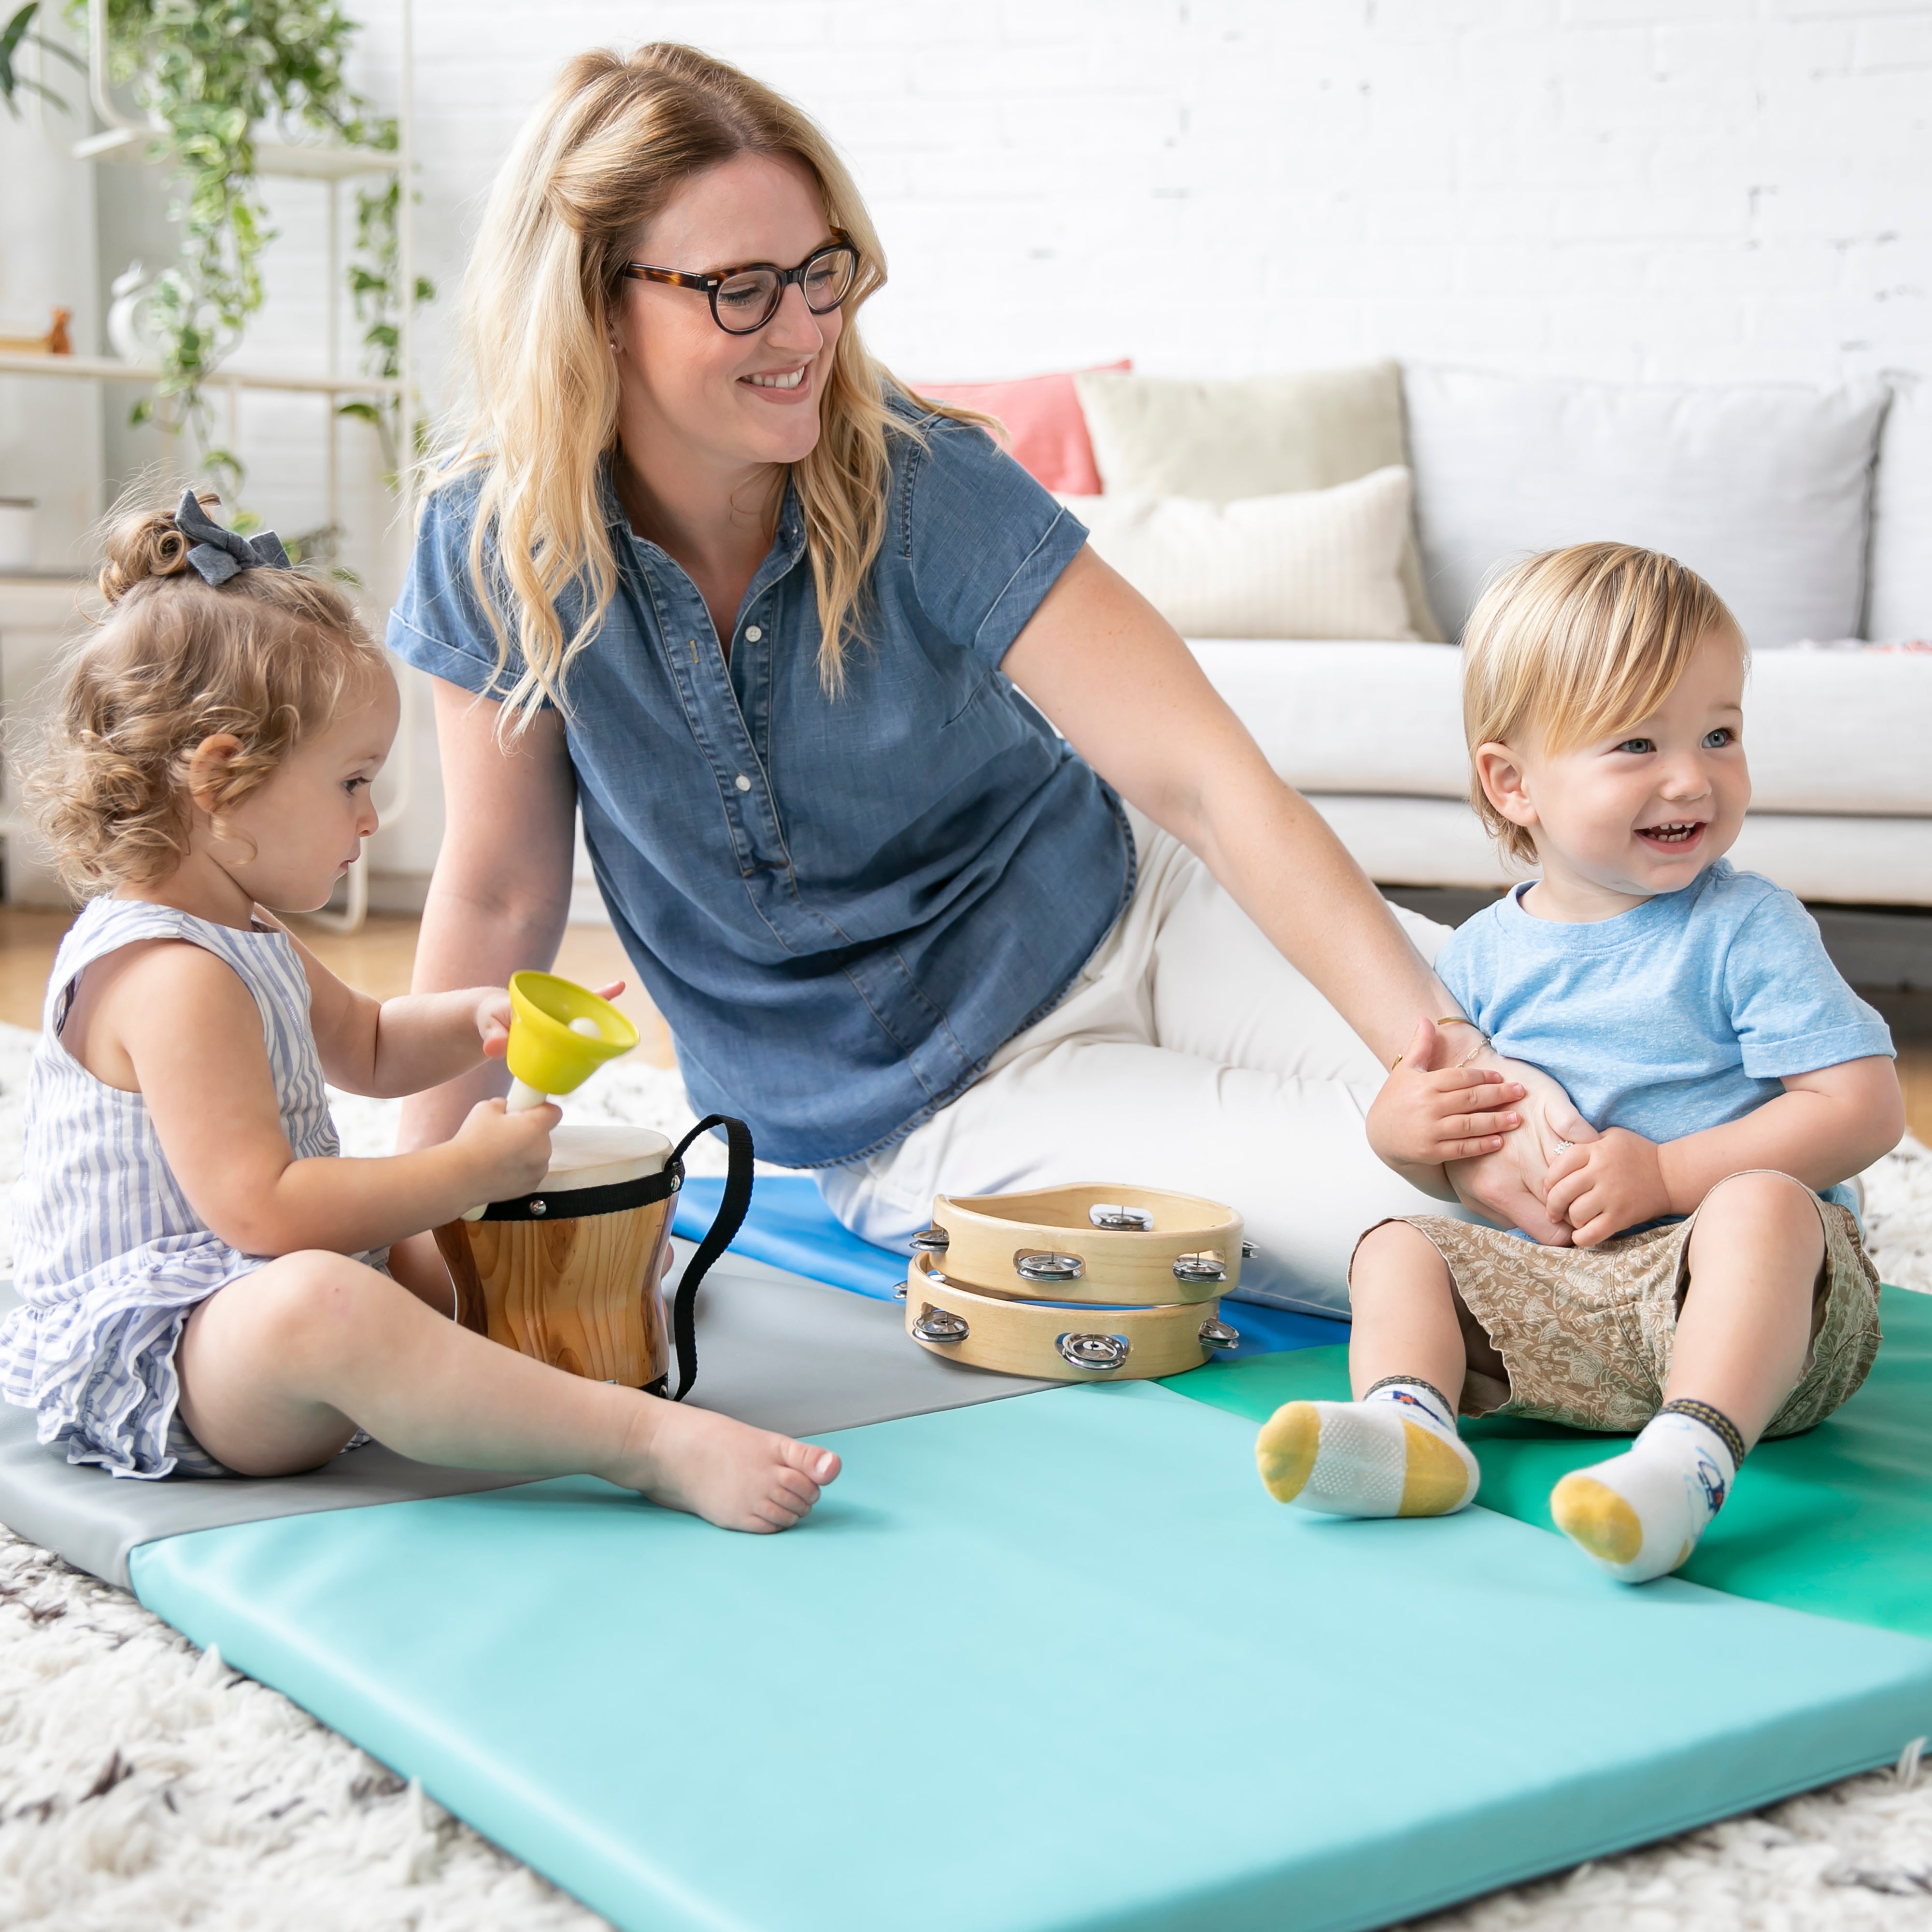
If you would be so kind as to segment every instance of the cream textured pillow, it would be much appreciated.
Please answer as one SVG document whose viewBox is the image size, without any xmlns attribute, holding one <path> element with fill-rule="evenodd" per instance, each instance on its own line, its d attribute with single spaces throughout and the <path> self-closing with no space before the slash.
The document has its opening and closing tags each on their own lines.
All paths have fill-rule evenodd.
<svg viewBox="0 0 1932 1932">
<path fill-rule="evenodd" d="M 1228 380 L 1166 378 L 1102 371 L 1084 372 L 1075 378 L 1103 489 L 1110 494 L 1186 497 L 1220 502 L 1332 488 L 1408 461 L 1402 370 L 1392 361 L 1354 368 Z M 1412 530 L 1406 535 L 1402 566 L 1409 626 L 1429 642 L 1442 639 L 1425 591 Z"/>
<path fill-rule="evenodd" d="M 1060 499 L 1088 528 L 1094 550 L 1141 591 L 1185 638 L 1414 640 L 1399 569 L 1409 530 L 1412 480 L 1407 468 L 1392 466 L 1334 488 L 1292 492 L 1222 504 L 1188 498 L 1108 495 Z"/>
</svg>

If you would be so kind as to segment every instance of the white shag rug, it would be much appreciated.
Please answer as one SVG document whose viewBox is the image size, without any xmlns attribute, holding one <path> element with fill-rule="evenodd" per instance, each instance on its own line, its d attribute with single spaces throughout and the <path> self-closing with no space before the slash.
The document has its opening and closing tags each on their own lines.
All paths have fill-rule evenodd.
<svg viewBox="0 0 1932 1932">
<path fill-rule="evenodd" d="M 285 1699 L 199 1652 L 122 1592 L 88 1577 L 0 1528 L 0 1928 L 86 1932 L 179 1928 L 218 1932 L 596 1932 L 605 1924 Z M 1900 1765 L 1648 1847 L 1496 1894 L 1423 1922 L 1436 1932 L 1882 1932 L 1932 1927 L 1932 1786 L 1910 1753 Z M 1932 1153 L 1910 1141 L 1864 1177 L 1871 1247 L 1887 1280 L 1932 1292 Z M 618 1119 L 679 1134 L 693 1121 L 676 1074 L 627 1062 L 607 1070 L 566 1109 L 572 1119 Z M 0 1187 L 17 1173 L 28 1032 L 0 1024 Z M 394 1104 L 336 1096 L 346 1150 L 380 1154 L 392 1144 Z M 722 1171 L 723 1150 L 707 1140 L 692 1149 L 693 1171 Z M 0 1226 L 0 1273 L 10 1264 L 10 1237 Z"/>
</svg>

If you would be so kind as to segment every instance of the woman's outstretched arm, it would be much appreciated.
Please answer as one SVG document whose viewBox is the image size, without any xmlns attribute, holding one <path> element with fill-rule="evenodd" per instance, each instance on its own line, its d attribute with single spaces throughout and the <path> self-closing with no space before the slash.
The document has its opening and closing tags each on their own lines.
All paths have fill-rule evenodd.
<svg viewBox="0 0 1932 1932">
<path fill-rule="evenodd" d="M 426 902 L 415 961 L 412 991 L 424 994 L 476 986 L 503 986 L 517 970 L 548 968 L 554 962 L 568 915 L 574 860 L 575 789 L 561 718 L 548 710 L 506 746 L 496 736 L 500 706 L 442 680 L 434 680 L 435 712 L 446 805 L 446 830 Z M 508 1078 L 499 1061 L 406 1102 L 398 1149 L 406 1151 L 448 1138 L 477 1101 L 505 1093 Z"/>
<path fill-rule="evenodd" d="M 1212 686 L 1177 633 L 1137 592 L 1088 548 L 1071 562 L 1008 652 L 1000 668 L 1121 795 L 1194 850 L 1274 944 L 1335 1007 L 1385 1066 L 1409 1046 L 1419 1022 L 1455 1012 L 1455 1004 L 1408 940 L 1386 903 L 1317 812 L 1274 772 L 1254 740 Z M 1512 1066 L 1532 1092 L 1522 1111 L 1538 1132 L 1505 1136 L 1502 1151 L 1454 1169 L 1459 1190 L 1480 1210 L 1546 1240 L 1568 1238 L 1544 1213 L 1539 1188 L 1556 1140 L 1595 1137 L 1547 1077 Z"/>
</svg>

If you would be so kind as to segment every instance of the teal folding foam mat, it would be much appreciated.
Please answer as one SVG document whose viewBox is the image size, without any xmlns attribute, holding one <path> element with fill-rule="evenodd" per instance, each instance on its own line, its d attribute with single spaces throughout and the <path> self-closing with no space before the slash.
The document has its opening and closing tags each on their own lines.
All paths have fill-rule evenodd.
<svg viewBox="0 0 1932 1932">
<path fill-rule="evenodd" d="M 733 1536 L 586 1478 L 210 1530 L 148 1544 L 134 1552 L 134 1586 L 149 1607 L 244 1671 L 277 1687 L 628 1932 L 1336 1932 L 1381 1925 L 1887 1762 L 1932 1726 L 1932 1644 L 1666 1580 L 1634 1590 L 1610 1582 L 1547 1533 L 1479 1508 L 1433 1521 L 1348 1522 L 1280 1508 L 1254 1478 L 1251 1423 L 1146 1383 L 1061 1390 L 833 1434 L 845 1471 L 806 1525 L 782 1537 Z"/>
<path fill-rule="evenodd" d="M 873 1298 L 890 1300 L 907 1278 L 908 1256 L 865 1241 L 837 1221 L 808 1175 L 766 1175 L 758 1178 L 749 1210 L 732 1246 L 735 1251 L 776 1268 Z M 1348 1324 L 1252 1303 L 1231 1300 L 1222 1312 L 1243 1339 L 1230 1355 L 1239 1358 L 1346 1341 Z M 684 1182 L 673 1226 L 676 1234 L 694 1242 L 701 1238 L 717 1212 L 724 1184 L 720 1178 L 694 1177 Z"/>
</svg>

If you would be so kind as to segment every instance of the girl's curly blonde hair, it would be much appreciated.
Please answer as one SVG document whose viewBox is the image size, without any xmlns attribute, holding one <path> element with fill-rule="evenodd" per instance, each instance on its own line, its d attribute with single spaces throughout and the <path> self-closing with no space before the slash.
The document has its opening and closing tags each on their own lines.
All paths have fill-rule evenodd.
<svg viewBox="0 0 1932 1932">
<path fill-rule="evenodd" d="M 346 692 L 388 674 L 383 654 L 340 590 L 292 568 L 246 568 L 216 587 L 188 565 L 191 543 L 167 510 L 122 504 L 106 520 L 98 588 L 110 608 L 104 620 L 70 647 L 57 673 L 58 691 L 24 776 L 22 799 L 32 822 L 50 847 L 63 883 L 82 898 L 166 877 L 188 854 L 193 814 L 185 778 L 191 754 L 209 736 L 232 733 L 244 748 L 225 766 L 218 793 L 202 802 L 216 812 L 233 808 L 264 783 L 306 735 L 336 716 Z"/>
</svg>

